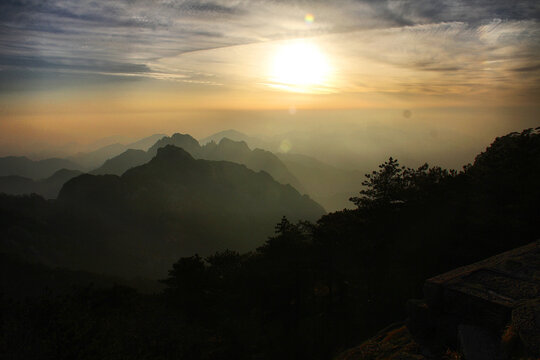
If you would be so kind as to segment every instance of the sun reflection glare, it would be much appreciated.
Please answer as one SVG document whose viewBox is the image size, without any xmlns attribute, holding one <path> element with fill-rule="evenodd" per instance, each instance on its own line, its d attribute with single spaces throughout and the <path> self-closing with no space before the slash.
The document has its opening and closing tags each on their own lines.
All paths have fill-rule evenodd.
<svg viewBox="0 0 540 360">
<path fill-rule="evenodd" d="M 282 45 L 277 51 L 274 57 L 271 65 L 270 76 L 271 85 L 275 87 L 293 91 L 307 92 L 314 91 L 326 86 L 329 79 L 331 68 L 325 56 L 321 51 L 318 46 L 313 43 L 301 40 Z"/>
</svg>

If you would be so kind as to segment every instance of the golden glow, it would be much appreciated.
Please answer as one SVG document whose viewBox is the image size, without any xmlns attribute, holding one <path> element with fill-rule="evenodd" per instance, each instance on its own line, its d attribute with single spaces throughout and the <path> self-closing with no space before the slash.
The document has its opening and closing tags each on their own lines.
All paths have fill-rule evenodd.
<svg viewBox="0 0 540 360">
<path fill-rule="evenodd" d="M 274 57 L 270 73 L 271 86 L 287 90 L 301 92 L 316 92 L 327 85 L 329 78 L 331 68 L 325 56 L 314 43 L 301 40 L 285 44 L 280 47 Z"/>
</svg>

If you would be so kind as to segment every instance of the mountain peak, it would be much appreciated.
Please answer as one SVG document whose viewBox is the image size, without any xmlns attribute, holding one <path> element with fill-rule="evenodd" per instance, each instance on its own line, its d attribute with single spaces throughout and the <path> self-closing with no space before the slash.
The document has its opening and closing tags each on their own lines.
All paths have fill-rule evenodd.
<svg viewBox="0 0 540 360">
<path fill-rule="evenodd" d="M 198 143 L 198 141 L 190 135 L 189 134 L 175 133 L 170 138 L 175 141 L 182 139 L 183 140 L 193 141 Z"/>
<path fill-rule="evenodd" d="M 249 147 L 245 141 L 235 141 L 225 137 L 220 140 L 220 141 L 218 145 L 220 148 L 230 150 L 234 150 L 244 152 L 249 152 L 251 151 Z"/>
<path fill-rule="evenodd" d="M 200 140 L 200 143 L 203 145 L 215 140 L 216 143 L 218 143 L 224 138 L 228 138 L 234 141 L 245 141 L 251 145 L 259 143 L 258 139 L 253 138 L 243 133 L 233 129 L 225 130 L 209 136 Z"/>
<path fill-rule="evenodd" d="M 183 148 L 191 154 L 195 156 L 200 152 L 200 144 L 196 139 L 191 136 L 187 134 L 176 133 L 169 137 L 164 137 L 158 141 L 149 149 L 149 153 L 156 154 L 158 149 L 165 146 L 169 145 L 173 145 L 177 147 Z"/>
<path fill-rule="evenodd" d="M 167 136 L 164 134 L 153 134 L 153 135 L 140 139 L 127 145 L 129 149 L 147 150 L 158 141 Z"/>
<path fill-rule="evenodd" d="M 167 161 L 172 160 L 176 161 L 181 160 L 195 160 L 187 151 L 182 148 L 172 145 L 167 145 L 157 149 L 157 153 L 153 160 L 165 160 Z"/>
</svg>

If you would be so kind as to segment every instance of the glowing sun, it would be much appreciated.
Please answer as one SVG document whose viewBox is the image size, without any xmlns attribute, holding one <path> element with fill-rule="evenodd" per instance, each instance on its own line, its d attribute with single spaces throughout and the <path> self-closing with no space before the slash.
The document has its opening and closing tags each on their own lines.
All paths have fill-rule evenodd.
<svg viewBox="0 0 540 360">
<path fill-rule="evenodd" d="M 328 61 L 324 55 L 315 44 L 304 41 L 298 41 L 283 45 L 278 48 L 271 65 L 270 78 L 274 86 L 294 91 L 310 91 L 325 85 L 330 73 L 330 67 Z"/>
</svg>

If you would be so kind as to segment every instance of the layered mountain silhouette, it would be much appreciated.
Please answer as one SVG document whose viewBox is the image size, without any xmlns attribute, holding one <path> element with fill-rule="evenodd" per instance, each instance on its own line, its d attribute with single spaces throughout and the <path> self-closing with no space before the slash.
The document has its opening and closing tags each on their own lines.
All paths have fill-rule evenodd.
<svg viewBox="0 0 540 360">
<path fill-rule="evenodd" d="M 120 154 L 129 149 L 142 150 L 146 151 L 149 148 L 165 135 L 163 134 L 155 134 L 128 144 L 113 143 L 99 148 L 99 149 L 92 151 L 83 153 L 79 153 L 71 157 L 70 160 L 79 164 L 86 170 L 90 170 L 102 165 L 106 161 Z"/>
<path fill-rule="evenodd" d="M 230 162 L 195 159 L 183 149 L 169 145 L 158 149 L 155 157 L 149 163 L 128 170 L 122 176 L 85 174 L 67 181 L 54 203 L 42 203 L 36 198 L 30 209 L 40 209 L 39 220 L 29 229 L 36 229 L 36 233 L 9 232 L 0 250 L 7 252 L 23 253 L 26 260 L 33 261 L 32 254 L 37 253 L 42 263 L 101 273 L 105 272 L 126 277 L 141 276 L 156 278 L 163 277 L 170 266 L 179 257 L 198 253 L 204 255 L 220 249 L 251 250 L 263 243 L 273 232 L 275 224 L 285 215 L 292 220 L 315 220 L 324 213 L 324 209 L 308 197 L 300 195 L 292 186 L 280 184 L 265 172 L 255 172 L 242 165 Z M 16 207 L 12 204 L 6 207 L 13 210 L 7 215 L 15 219 L 4 219 L 8 225 L 38 216 L 24 213 L 23 220 L 16 216 Z M 43 238 L 55 240 L 36 241 Z"/>
<path fill-rule="evenodd" d="M 105 161 L 118 155 L 129 149 L 140 150 L 146 151 L 160 139 L 166 135 L 163 134 L 155 134 L 126 145 L 118 143 L 110 144 L 89 152 L 81 153 L 65 158 L 51 158 L 40 160 L 32 160 L 23 156 L 14 156 L 0 157 L 0 176 L 18 176 L 36 180 L 44 179 L 49 177 L 59 170 L 64 169 L 87 171 L 102 165 Z"/>
<path fill-rule="evenodd" d="M 153 146 L 148 149 L 148 151 L 153 157 L 157 153 L 158 149 L 166 146 L 167 145 L 173 145 L 182 148 L 194 157 L 199 158 L 203 151 L 202 148 L 197 140 L 188 134 L 176 133 L 169 137 L 164 137 L 157 141 Z"/>
<path fill-rule="evenodd" d="M 112 174 L 117 175 L 121 175 L 127 170 L 134 167 L 147 163 L 152 157 L 148 152 L 141 150 L 132 149 L 128 149 L 119 155 L 107 160 L 103 165 L 96 169 L 90 172 L 91 174 L 98 175 Z"/>
<path fill-rule="evenodd" d="M 231 140 L 239 142 L 243 141 L 251 148 L 257 148 L 266 150 L 273 151 L 277 148 L 275 144 L 266 141 L 253 136 L 248 135 L 233 129 L 224 130 L 199 140 L 200 144 L 205 145 L 211 142 L 219 143 L 223 138 L 227 138 Z"/>
<path fill-rule="evenodd" d="M 177 133 L 169 137 L 164 137 L 155 143 L 147 152 L 130 150 L 126 151 L 118 156 L 108 160 L 99 168 L 91 172 L 94 174 L 113 174 L 120 175 L 130 168 L 147 162 L 157 153 L 158 149 L 168 145 L 172 145 L 182 148 L 195 158 L 210 160 L 223 160 L 245 165 L 249 168 L 255 171 L 264 171 L 271 175 L 275 180 L 283 184 L 289 184 L 299 191 L 303 193 L 304 189 L 301 183 L 287 168 L 276 155 L 268 151 L 257 149 L 251 150 L 244 141 L 238 142 L 223 137 L 219 143 L 210 142 L 201 147 L 198 141 L 189 135 Z"/>
<path fill-rule="evenodd" d="M 208 144 L 212 142 L 218 143 L 223 139 L 227 138 L 239 142 L 244 142 L 251 148 L 260 148 L 274 153 L 285 166 L 288 170 L 302 185 L 301 190 L 312 197 L 328 211 L 335 211 L 355 207 L 348 199 L 356 194 L 364 178 L 364 174 L 367 170 L 346 169 L 333 166 L 307 155 L 296 153 L 284 152 L 280 146 L 281 142 L 287 138 L 287 134 L 275 137 L 273 140 L 263 140 L 232 129 L 216 133 L 200 140 L 200 144 Z"/>
<path fill-rule="evenodd" d="M 287 168 L 302 184 L 307 194 L 311 196 L 328 211 L 334 211 L 341 210 L 345 208 L 353 208 L 353 204 L 349 200 L 349 198 L 356 195 L 364 178 L 364 173 L 359 170 L 350 170 L 338 168 L 327 164 L 309 156 L 299 154 L 283 153 L 278 153 L 277 156 Z"/>
<path fill-rule="evenodd" d="M 66 159 L 53 158 L 35 161 L 22 156 L 9 156 L 0 158 L 0 176 L 18 176 L 33 179 L 43 179 L 51 176 L 60 169 L 66 169 L 81 170 L 81 166 L 74 162 Z"/>
<path fill-rule="evenodd" d="M 62 169 L 55 172 L 54 174 L 47 178 L 42 180 L 35 180 L 17 175 L 5 176 L 0 177 L 0 193 L 12 194 L 16 195 L 36 193 L 47 199 L 51 199 L 56 198 L 64 183 L 77 176 L 82 174 L 82 171 L 74 170 Z"/>
</svg>

